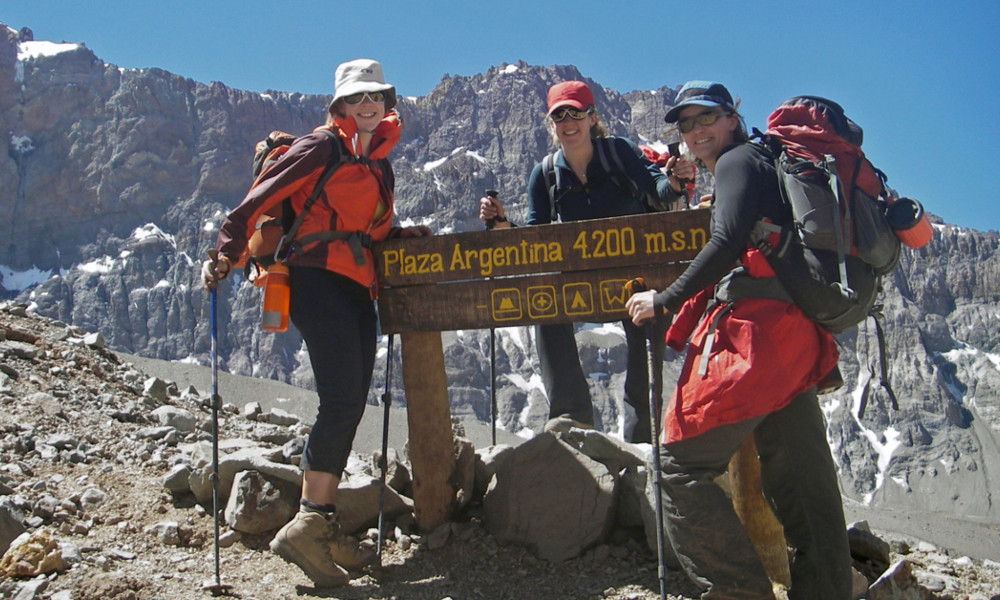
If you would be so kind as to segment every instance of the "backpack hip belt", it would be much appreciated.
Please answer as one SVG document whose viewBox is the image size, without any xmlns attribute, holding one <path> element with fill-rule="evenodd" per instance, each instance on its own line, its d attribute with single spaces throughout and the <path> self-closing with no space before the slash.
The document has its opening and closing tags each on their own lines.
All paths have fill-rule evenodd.
<svg viewBox="0 0 1000 600">
<path fill-rule="evenodd" d="M 350 232 L 334 230 L 330 230 L 309 234 L 289 242 L 288 251 L 286 257 L 292 253 L 301 254 L 303 248 L 313 243 L 322 242 L 345 241 L 351 249 L 356 265 L 361 266 L 367 264 L 367 257 L 364 249 L 371 250 L 373 240 L 369 234 L 362 232 Z M 280 252 L 286 241 L 283 237 L 276 252 Z M 276 253 L 276 263 L 278 258 Z"/>
</svg>

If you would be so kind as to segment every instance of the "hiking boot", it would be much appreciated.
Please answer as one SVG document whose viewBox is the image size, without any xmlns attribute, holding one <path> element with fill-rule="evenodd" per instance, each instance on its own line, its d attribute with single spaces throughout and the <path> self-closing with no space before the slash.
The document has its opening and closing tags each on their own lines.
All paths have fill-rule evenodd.
<svg viewBox="0 0 1000 600">
<path fill-rule="evenodd" d="M 284 526 L 270 543 L 270 549 L 285 560 L 300 567 L 313 582 L 322 587 L 342 586 L 349 582 L 348 570 L 359 570 L 376 559 L 375 553 L 362 550 L 352 538 L 343 535 L 335 518 L 316 511 L 300 510 L 291 521 Z"/>
<path fill-rule="evenodd" d="M 552 418 L 547 421 L 542 431 L 555 434 L 568 432 L 572 428 L 591 430 L 594 428 L 592 424 L 583 423 L 572 418 L 568 414 L 564 414 L 557 417 Z"/>
</svg>

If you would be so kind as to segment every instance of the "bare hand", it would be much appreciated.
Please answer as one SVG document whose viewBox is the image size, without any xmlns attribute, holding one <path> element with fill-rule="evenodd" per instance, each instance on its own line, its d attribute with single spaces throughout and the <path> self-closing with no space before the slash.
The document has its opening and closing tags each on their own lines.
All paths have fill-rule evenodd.
<svg viewBox="0 0 1000 600">
<path fill-rule="evenodd" d="M 408 238 L 433 236 L 433 233 L 429 227 L 421 225 L 419 226 L 415 226 L 405 227 L 400 230 L 398 236 L 400 238 Z"/>
<path fill-rule="evenodd" d="M 654 296 L 657 290 L 648 290 L 633 294 L 626 303 L 626 308 L 634 324 L 638 325 L 642 325 L 655 317 Z"/>
<path fill-rule="evenodd" d="M 208 257 L 204 262 L 201 269 L 201 275 L 203 286 L 206 291 L 218 287 L 218 282 L 226 278 L 230 274 L 232 266 L 231 261 L 225 256 L 219 257 L 218 253 L 215 249 L 208 251 Z"/>
<path fill-rule="evenodd" d="M 502 205 L 496 198 L 482 197 L 480 200 L 480 209 L 479 218 L 485 222 L 489 221 L 498 217 L 504 220 L 505 216 Z"/>
<path fill-rule="evenodd" d="M 670 184 L 674 191 L 680 192 L 683 188 L 683 184 L 695 180 L 696 174 L 696 166 L 685 158 L 681 157 L 671 157 L 667 162 L 666 168 L 669 178 Z"/>
</svg>

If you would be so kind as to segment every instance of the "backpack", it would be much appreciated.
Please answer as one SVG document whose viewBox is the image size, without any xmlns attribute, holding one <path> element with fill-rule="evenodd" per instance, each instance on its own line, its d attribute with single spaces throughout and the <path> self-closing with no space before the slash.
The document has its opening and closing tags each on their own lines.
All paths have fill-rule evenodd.
<svg viewBox="0 0 1000 600">
<path fill-rule="evenodd" d="M 314 188 L 299 214 L 295 214 L 289 198 L 285 198 L 278 206 L 259 218 L 240 264 L 244 262 L 247 276 L 255 282 L 262 281 L 268 267 L 278 262 L 284 262 L 291 253 L 299 251 L 303 246 L 318 241 L 344 240 L 349 243 L 359 264 L 363 264 L 365 257 L 362 248 L 371 246 L 371 238 L 365 234 L 357 232 L 329 231 L 312 234 L 296 239 L 295 235 L 309 210 L 321 194 L 326 183 L 339 167 L 348 163 L 369 163 L 368 159 L 359 158 L 347 152 L 338 136 L 331 130 L 322 128 L 331 141 L 332 153 Z M 256 144 L 252 167 L 253 180 L 255 185 L 273 164 L 278 162 L 298 138 L 282 131 L 272 131 L 267 137 Z M 382 173 L 387 188 L 392 189 L 393 173 L 386 158 L 369 162 L 375 165 Z"/>
<path fill-rule="evenodd" d="M 773 157 L 782 199 L 792 214 L 791 224 L 779 225 L 760 220 L 752 238 L 793 300 L 807 316 L 833 333 L 845 332 L 874 314 L 876 297 L 881 290 L 881 277 L 894 269 L 901 256 L 901 244 L 886 218 L 886 210 L 891 201 L 884 174 L 872 166 L 860 149 L 864 133 L 835 102 L 820 97 L 800 96 L 786 101 L 769 116 L 767 133 L 754 132 Z"/>
<path fill-rule="evenodd" d="M 628 175 L 613 136 L 592 139 L 594 146 L 603 170 L 614 184 L 640 203 L 649 212 L 657 212 L 670 209 L 663 205 L 655 195 L 641 193 L 635 183 Z M 578 189 L 564 183 L 555 168 L 554 163 L 556 155 L 562 153 L 561 149 L 544 156 L 542 163 L 542 172 L 545 182 L 551 209 L 551 222 L 555 223 L 559 214 L 559 205 L 562 198 L 567 194 Z"/>
</svg>

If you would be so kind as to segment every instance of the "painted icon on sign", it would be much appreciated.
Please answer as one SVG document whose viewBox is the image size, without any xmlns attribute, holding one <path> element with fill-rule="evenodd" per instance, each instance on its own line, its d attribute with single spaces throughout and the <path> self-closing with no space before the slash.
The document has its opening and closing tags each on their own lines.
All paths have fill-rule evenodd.
<svg viewBox="0 0 1000 600">
<path fill-rule="evenodd" d="M 628 280 L 626 279 L 614 279 L 601 281 L 599 285 L 601 304 L 601 311 L 605 313 L 617 312 L 625 310 L 625 305 L 628 299 L 624 287 Z"/>
<path fill-rule="evenodd" d="M 492 291 L 492 305 L 493 319 L 497 321 L 504 321 L 517 320 L 522 317 L 522 312 L 520 292 L 517 288 L 505 288 Z"/>
<path fill-rule="evenodd" d="M 551 318 L 557 316 L 558 312 L 558 304 L 556 298 L 556 289 L 552 286 L 533 286 L 527 288 L 526 292 L 528 309 L 528 313 L 531 318 L 536 319 Z"/>
<path fill-rule="evenodd" d="M 593 315 L 595 311 L 593 296 L 593 290 L 591 284 L 585 282 L 583 283 L 572 283 L 564 285 L 562 289 L 565 314 L 571 316 Z"/>
</svg>

